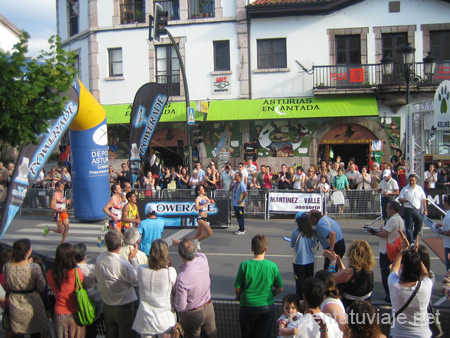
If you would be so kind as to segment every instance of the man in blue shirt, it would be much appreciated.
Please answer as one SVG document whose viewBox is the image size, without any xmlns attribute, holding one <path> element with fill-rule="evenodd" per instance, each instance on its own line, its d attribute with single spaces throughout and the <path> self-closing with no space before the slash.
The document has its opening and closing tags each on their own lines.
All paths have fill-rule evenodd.
<svg viewBox="0 0 450 338">
<path fill-rule="evenodd" d="M 344 237 L 341 229 L 337 222 L 328 216 L 323 216 L 319 210 L 311 210 L 309 213 L 312 223 L 316 227 L 315 231 L 323 249 L 326 250 L 333 251 L 342 258 L 346 252 Z M 324 266 L 325 271 L 328 267 L 330 262 L 329 259 L 325 257 Z"/>
<path fill-rule="evenodd" d="M 245 234 L 245 227 L 244 210 L 245 200 L 248 194 L 246 186 L 242 180 L 242 174 L 239 172 L 235 172 L 235 183 L 229 187 L 231 191 L 232 189 L 233 195 L 233 206 L 235 211 L 235 215 L 239 225 L 239 230 L 234 233 L 237 235 L 241 235 Z"/>
<path fill-rule="evenodd" d="M 141 240 L 139 246 L 139 250 L 143 251 L 148 256 L 151 246 L 152 242 L 156 239 L 160 239 L 161 235 L 164 230 L 164 222 L 162 219 L 158 219 L 156 215 L 156 205 L 150 204 L 147 209 L 147 214 L 148 218 L 140 222 L 138 229 L 141 235 Z"/>
</svg>

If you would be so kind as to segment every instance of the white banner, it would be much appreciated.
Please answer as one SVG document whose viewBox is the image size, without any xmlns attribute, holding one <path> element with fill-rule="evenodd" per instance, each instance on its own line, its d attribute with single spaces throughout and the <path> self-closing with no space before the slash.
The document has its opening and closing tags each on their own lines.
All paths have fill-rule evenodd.
<svg viewBox="0 0 450 338">
<path fill-rule="evenodd" d="M 443 130 L 448 131 L 450 127 L 450 81 L 446 80 L 441 83 L 436 91 L 434 99 L 434 125 L 437 130 Z"/>
<path fill-rule="evenodd" d="M 316 209 L 322 212 L 323 210 L 323 199 L 321 193 L 296 193 L 287 191 L 285 192 L 270 192 L 269 197 L 269 212 L 277 212 L 296 213 L 300 211 L 308 212 L 311 210 Z"/>
</svg>

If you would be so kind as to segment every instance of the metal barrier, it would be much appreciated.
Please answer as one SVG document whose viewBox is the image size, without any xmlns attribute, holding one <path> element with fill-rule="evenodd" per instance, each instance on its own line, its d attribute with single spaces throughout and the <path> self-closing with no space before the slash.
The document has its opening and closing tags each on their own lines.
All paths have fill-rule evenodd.
<svg viewBox="0 0 450 338">
<path fill-rule="evenodd" d="M 211 298 L 214 305 L 215 319 L 218 332 L 218 337 L 240 337 L 241 333 L 239 321 L 239 314 L 240 306 L 239 302 L 231 298 Z M 374 319 L 379 321 L 381 330 L 388 338 L 390 330 L 390 322 L 386 319 L 391 317 L 391 307 L 380 303 L 372 303 L 376 309 L 378 316 Z M 435 307 L 435 311 L 438 311 L 440 323 L 445 337 L 445 333 L 450 332 L 450 309 L 445 307 Z M 278 337 L 278 329 L 277 320 L 283 313 L 282 304 L 280 300 L 275 300 L 275 314 L 271 332 L 269 337 Z M 97 330 L 97 337 L 106 337 L 106 328 L 103 320 L 98 323 Z"/>
<path fill-rule="evenodd" d="M 346 191 L 335 191 L 328 193 L 322 194 L 325 201 L 325 209 L 327 214 L 343 214 L 347 215 L 351 214 L 366 215 L 381 215 L 381 195 L 375 190 L 348 190 Z"/>
<path fill-rule="evenodd" d="M 381 213 L 381 195 L 375 190 L 352 190 L 346 191 L 321 193 L 324 204 L 324 213 L 333 215 L 342 214 L 347 216 L 352 215 L 368 215 L 379 216 Z M 295 190 L 261 190 L 248 190 L 248 194 L 245 206 L 245 210 L 246 217 L 260 217 L 266 219 L 270 218 L 273 214 L 289 214 L 289 212 L 279 211 L 281 212 L 273 211 L 269 212 L 269 201 L 268 199 L 270 192 L 282 192 L 286 194 L 301 194 L 303 193 Z M 52 211 L 49 209 L 51 198 L 55 190 L 52 188 L 47 189 L 39 188 L 30 188 L 21 207 L 21 211 L 41 211 L 46 209 L 50 212 Z M 196 198 L 194 189 L 176 189 L 172 190 L 168 189 L 162 190 L 156 189 L 134 189 L 139 199 L 149 198 L 161 200 L 182 199 L 192 200 Z M 208 196 L 212 198 L 232 200 L 232 191 L 222 189 L 218 189 L 214 191 L 208 191 Z M 65 192 L 66 199 L 72 199 L 73 194 L 72 189 L 67 189 Z M 69 204 L 68 207 L 69 212 L 73 210 L 73 204 Z"/>
</svg>

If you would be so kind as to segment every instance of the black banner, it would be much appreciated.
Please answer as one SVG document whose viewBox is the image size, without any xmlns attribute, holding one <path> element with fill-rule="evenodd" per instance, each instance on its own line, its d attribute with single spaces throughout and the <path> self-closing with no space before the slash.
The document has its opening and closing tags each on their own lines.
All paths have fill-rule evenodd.
<svg viewBox="0 0 450 338">
<path fill-rule="evenodd" d="M 163 219 L 166 227 L 196 227 L 197 223 L 196 219 L 198 215 L 198 211 L 195 210 L 195 201 L 180 200 L 157 200 L 149 198 L 147 199 L 138 199 L 137 203 L 139 212 L 141 219 L 145 219 L 147 215 L 146 209 L 151 205 L 155 206 L 157 211 L 157 217 Z M 208 205 L 208 221 L 212 227 L 228 227 L 231 223 L 231 210 L 230 199 L 215 199 L 215 205 Z"/>
<path fill-rule="evenodd" d="M 140 169 L 141 163 L 144 158 L 158 123 L 168 100 L 168 96 L 166 91 L 161 85 L 154 83 L 147 83 L 140 88 L 137 92 L 133 103 L 130 121 L 130 135 L 129 139 L 130 155 L 130 169 L 132 180 L 132 186 L 134 186 Z"/>
</svg>

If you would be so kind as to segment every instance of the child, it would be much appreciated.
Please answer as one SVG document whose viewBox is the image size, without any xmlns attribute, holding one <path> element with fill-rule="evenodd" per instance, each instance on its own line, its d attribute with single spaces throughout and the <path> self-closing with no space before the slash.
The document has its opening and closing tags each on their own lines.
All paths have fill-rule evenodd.
<svg viewBox="0 0 450 338">
<path fill-rule="evenodd" d="M 279 337 L 295 337 L 298 333 L 298 328 L 300 320 L 303 316 L 300 312 L 300 302 L 299 298 L 297 294 L 287 294 L 283 299 L 283 308 L 284 314 L 278 319 L 279 329 Z"/>
</svg>

